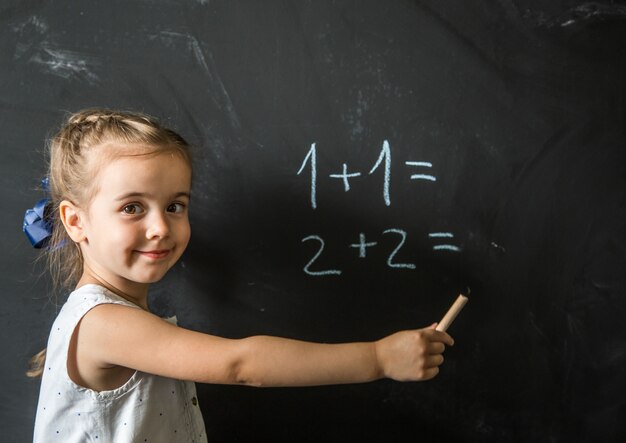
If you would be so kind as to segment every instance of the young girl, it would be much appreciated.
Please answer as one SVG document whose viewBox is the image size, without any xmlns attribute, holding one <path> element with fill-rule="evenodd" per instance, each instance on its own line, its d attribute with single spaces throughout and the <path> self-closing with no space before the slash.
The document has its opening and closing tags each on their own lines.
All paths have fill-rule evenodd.
<svg viewBox="0 0 626 443">
<path fill-rule="evenodd" d="M 88 110 L 72 115 L 50 144 L 49 187 L 52 203 L 47 213 L 52 233 L 45 251 L 55 280 L 75 288 L 60 311 L 50 333 L 47 352 L 39 354 L 39 367 L 32 372 L 43 374 L 34 434 L 34 442 L 202 442 L 207 440 L 193 382 L 263 386 L 301 386 L 366 382 L 386 377 L 401 381 L 429 380 L 438 373 L 445 345 L 453 345 L 452 337 L 431 327 L 397 333 L 374 342 L 338 344 L 320 344 L 267 336 L 227 339 L 183 329 L 148 312 L 147 296 L 150 283 L 158 282 L 180 257 L 191 238 L 188 217 L 192 173 L 189 147 L 182 137 L 145 115 L 104 110 Z"/>
</svg>

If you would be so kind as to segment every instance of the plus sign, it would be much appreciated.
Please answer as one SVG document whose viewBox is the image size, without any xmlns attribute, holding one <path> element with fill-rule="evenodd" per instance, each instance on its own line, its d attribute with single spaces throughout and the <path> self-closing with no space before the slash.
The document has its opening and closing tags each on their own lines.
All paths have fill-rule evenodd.
<svg viewBox="0 0 626 443">
<path fill-rule="evenodd" d="M 349 247 L 355 248 L 359 248 L 359 258 L 365 258 L 366 256 L 366 248 L 369 247 L 376 246 L 378 242 L 374 242 L 366 243 L 365 239 L 365 235 L 361 232 L 360 235 L 359 243 L 349 245 L 351 246 Z"/>
<path fill-rule="evenodd" d="M 343 173 L 341 174 L 330 174 L 331 179 L 332 178 L 339 178 L 343 179 L 345 192 L 348 192 L 350 189 L 350 187 L 348 179 L 353 177 L 357 177 L 361 175 L 361 173 L 354 173 L 348 174 L 347 171 L 347 166 L 344 162 L 343 167 Z"/>
</svg>

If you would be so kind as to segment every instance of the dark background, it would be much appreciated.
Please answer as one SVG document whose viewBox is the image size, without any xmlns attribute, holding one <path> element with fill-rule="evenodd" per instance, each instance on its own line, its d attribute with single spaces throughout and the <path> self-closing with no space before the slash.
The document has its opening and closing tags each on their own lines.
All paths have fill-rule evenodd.
<svg viewBox="0 0 626 443">
<path fill-rule="evenodd" d="M 45 346 L 49 328 L 66 294 L 51 294 L 49 280 L 21 231 L 23 212 L 44 194 L 36 188 L 45 171 L 44 145 L 67 111 L 96 106 L 131 109 L 159 116 L 195 145 L 191 246 L 167 279 L 153 288 L 151 306 L 160 315 L 177 315 L 181 326 L 229 337 L 269 334 L 326 342 L 375 339 L 399 329 L 423 327 L 439 319 L 459 292 L 471 288 L 470 302 L 450 330 L 457 344 L 448 350 L 441 374 L 431 382 L 402 384 L 386 380 L 364 385 L 295 389 L 263 389 L 198 385 L 200 400 L 211 441 L 623 441 L 626 434 L 626 191 L 625 133 L 626 9 L 624 2 L 524 1 L 463 2 L 395 1 L 6 1 L 0 7 L 0 180 L 3 205 L 0 266 L 2 349 L 0 404 L 2 441 L 31 440 L 39 383 L 23 376 L 28 358 Z M 310 206 L 311 162 L 297 174 L 313 142 L 317 148 L 317 209 Z M 391 148 L 389 206 L 383 198 L 384 164 L 371 173 L 386 140 Z M 311 276 L 303 270 L 321 246 L 311 235 L 323 240 L 324 249 L 310 271 L 341 270 L 341 275 Z M 387 261 L 402 237 L 391 229 L 405 232 L 405 242 L 390 263 L 414 264 L 415 269 L 389 267 Z M 360 259 L 354 245 L 362 234 L 375 245 Z M 353 177 L 346 193 L 341 180 L 329 176 L 341 172 L 344 164 Z M 459 252 L 432 249 L 442 242 L 459 247 Z M 410 180 L 412 174 L 432 174 L 437 180 Z M 432 168 L 405 165 L 407 161 L 431 162 Z M 433 232 L 450 232 L 454 238 L 429 238 Z"/>
</svg>

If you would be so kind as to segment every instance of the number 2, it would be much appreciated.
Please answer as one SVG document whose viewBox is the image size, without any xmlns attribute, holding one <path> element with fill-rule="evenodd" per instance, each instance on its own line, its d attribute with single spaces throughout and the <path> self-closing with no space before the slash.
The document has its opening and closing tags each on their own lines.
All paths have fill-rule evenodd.
<svg viewBox="0 0 626 443">
<path fill-rule="evenodd" d="M 387 266 L 394 268 L 399 268 L 414 269 L 416 268 L 415 264 L 409 263 L 393 263 L 392 261 L 397 253 L 403 246 L 405 242 L 407 235 L 405 231 L 398 229 L 388 229 L 383 232 L 383 234 L 392 233 L 398 234 L 402 237 L 400 241 L 394 250 L 389 256 L 387 260 Z"/>
<path fill-rule="evenodd" d="M 309 275 L 313 276 L 336 275 L 341 275 L 342 271 L 338 270 L 311 271 L 309 268 L 320 256 L 324 250 L 325 244 L 322 238 L 316 235 L 310 235 L 310 236 L 303 238 L 301 242 L 305 242 L 311 240 L 317 240 L 320 244 L 320 248 L 311 260 L 307 264 L 304 268 L 304 272 Z"/>
</svg>

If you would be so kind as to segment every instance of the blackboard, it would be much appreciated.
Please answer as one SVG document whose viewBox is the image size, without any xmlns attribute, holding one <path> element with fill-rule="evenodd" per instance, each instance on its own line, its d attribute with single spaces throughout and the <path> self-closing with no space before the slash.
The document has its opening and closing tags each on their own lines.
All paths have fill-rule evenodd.
<svg viewBox="0 0 626 443">
<path fill-rule="evenodd" d="M 319 1 L 12 1 L 0 5 L 0 181 L 6 212 L 1 219 L 2 349 L 0 407 L 3 441 L 28 441 L 31 437 L 39 383 L 23 376 L 28 357 L 42 348 L 63 293 L 52 298 L 49 281 L 20 231 L 23 212 L 42 196 L 36 185 L 45 171 L 44 142 L 66 113 L 91 106 L 131 109 L 155 115 L 182 133 L 195 147 L 191 246 L 171 274 L 153 289 L 150 304 L 159 315 L 177 315 L 181 326 L 229 337 L 268 334 L 326 342 L 370 340 L 399 329 L 423 327 L 439 319 L 459 292 L 471 288 L 470 302 L 450 330 L 458 344 L 447 352 L 441 374 L 432 382 L 403 384 L 383 380 L 372 384 L 298 389 L 260 389 L 203 385 L 198 387 L 207 429 L 212 441 L 622 441 L 626 435 L 626 271 L 626 180 L 625 143 L 626 5 L 622 2 L 555 2 Z"/>
</svg>

